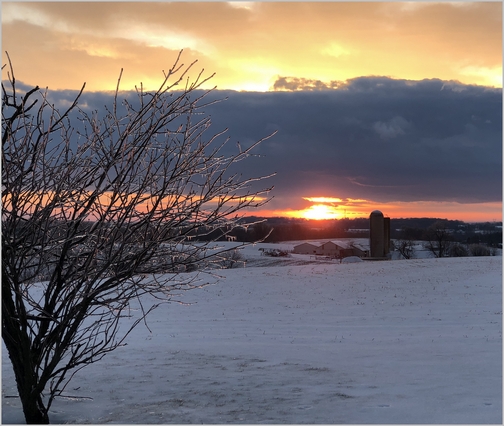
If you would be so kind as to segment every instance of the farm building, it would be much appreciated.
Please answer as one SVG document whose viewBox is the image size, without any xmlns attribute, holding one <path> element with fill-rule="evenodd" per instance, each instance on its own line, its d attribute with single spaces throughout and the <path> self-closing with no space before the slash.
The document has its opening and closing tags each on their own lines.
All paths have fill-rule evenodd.
<svg viewBox="0 0 504 426">
<path fill-rule="evenodd" d="M 318 255 L 327 256 L 338 258 L 341 258 L 353 255 L 352 249 L 349 245 L 345 243 L 332 241 L 327 242 L 318 247 L 317 252 Z"/>
<path fill-rule="evenodd" d="M 293 252 L 299 254 L 306 254 L 332 257 L 337 258 L 342 258 L 350 256 L 356 256 L 363 257 L 368 255 L 368 249 L 359 244 L 350 243 L 342 241 L 328 241 L 318 245 L 310 243 L 303 243 L 298 245 L 293 248 Z"/>
<path fill-rule="evenodd" d="M 294 246 L 293 251 L 294 253 L 301 254 L 310 254 L 314 255 L 317 254 L 317 249 L 319 248 L 315 245 L 310 243 L 301 243 L 301 244 Z"/>
<path fill-rule="evenodd" d="M 353 255 L 356 256 L 363 258 L 361 257 L 368 257 L 369 255 L 369 246 L 367 246 L 363 244 L 352 244 L 351 246 L 353 251 Z"/>
</svg>

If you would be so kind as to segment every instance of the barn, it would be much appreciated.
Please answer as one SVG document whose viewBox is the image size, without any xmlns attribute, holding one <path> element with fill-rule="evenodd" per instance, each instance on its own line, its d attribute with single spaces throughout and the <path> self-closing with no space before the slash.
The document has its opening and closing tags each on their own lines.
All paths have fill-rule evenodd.
<svg viewBox="0 0 504 426">
<path fill-rule="evenodd" d="M 333 241 L 328 241 L 319 246 L 317 252 L 318 255 L 328 256 L 338 258 L 340 258 L 353 255 L 352 249 L 345 243 Z"/>
<path fill-rule="evenodd" d="M 369 256 L 369 246 L 364 244 L 353 243 L 351 246 L 353 251 L 353 255 L 356 256 L 363 258 Z"/>
<path fill-rule="evenodd" d="M 308 243 L 305 242 L 298 245 L 294 246 L 293 251 L 293 253 L 302 254 L 309 254 L 313 255 L 317 254 L 318 247 L 314 244 Z"/>
<path fill-rule="evenodd" d="M 352 242 L 338 241 L 333 240 L 322 243 L 318 245 L 307 242 L 294 246 L 293 253 L 302 254 L 307 254 L 321 256 L 326 256 L 340 259 L 349 256 L 355 256 L 364 257 L 368 255 L 368 249 L 359 244 L 356 244 Z"/>
</svg>

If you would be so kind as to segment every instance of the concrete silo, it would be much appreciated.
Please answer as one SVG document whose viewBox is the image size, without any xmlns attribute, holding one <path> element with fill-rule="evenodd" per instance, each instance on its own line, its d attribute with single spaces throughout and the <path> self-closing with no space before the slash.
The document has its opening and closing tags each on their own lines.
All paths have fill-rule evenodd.
<svg viewBox="0 0 504 426">
<path fill-rule="evenodd" d="M 370 258 L 381 259 L 386 259 L 389 253 L 390 241 L 390 218 L 385 218 L 382 212 L 377 209 L 370 214 Z"/>
</svg>

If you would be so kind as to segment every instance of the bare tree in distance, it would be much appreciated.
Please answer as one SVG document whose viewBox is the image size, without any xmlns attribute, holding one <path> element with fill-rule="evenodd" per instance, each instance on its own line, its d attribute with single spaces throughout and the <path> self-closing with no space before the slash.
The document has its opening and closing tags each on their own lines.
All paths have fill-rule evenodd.
<svg viewBox="0 0 504 426">
<path fill-rule="evenodd" d="M 406 259 L 411 259 L 414 257 L 415 253 L 415 249 L 413 241 L 409 239 L 400 239 L 393 242 L 393 244 L 395 249 Z"/>
<path fill-rule="evenodd" d="M 429 227 L 426 232 L 427 242 L 425 246 L 429 251 L 433 253 L 435 257 L 439 258 L 448 256 L 449 254 L 453 239 L 451 233 L 447 227 L 447 223 L 443 221 L 437 221 Z"/>
<path fill-rule="evenodd" d="M 201 116 L 201 108 L 214 102 L 205 99 L 209 92 L 199 88 L 213 76 L 204 79 L 201 71 L 191 83 L 188 74 L 195 64 L 182 65 L 180 53 L 172 67 L 166 74 L 158 90 L 146 93 L 141 86 L 136 88 L 136 102 L 121 101 L 120 75 L 112 104 L 101 117 L 97 111 L 89 112 L 79 106 L 84 85 L 67 110 L 60 111 L 49 102 L 48 90 L 41 91 L 38 86 L 26 91 L 18 89 L 11 61 L 8 55 L 7 82 L 2 85 L 2 337 L 12 363 L 26 423 L 49 423 L 48 411 L 56 396 L 64 396 L 65 388 L 76 372 L 123 344 L 128 333 L 162 302 L 176 301 L 181 291 L 197 288 L 205 283 L 196 275 L 179 273 L 197 263 L 202 268 L 212 268 L 211 264 L 225 249 L 211 250 L 211 244 L 192 241 L 188 236 L 196 230 L 232 229 L 243 209 L 265 204 L 271 187 L 253 191 L 252 186 L 266 177 L 245 178 L 232 170 L 236 163 L 246 159 L 265 138 L 232 154 L 222 153 L 228 139 L 221 141 L 224 131 L 207 136 L 211 118 Z M 118 327 L 121 320 L 129 315 L 132 302 L 140 307 L 140 313 L 123 331 Z"/>
</svg>

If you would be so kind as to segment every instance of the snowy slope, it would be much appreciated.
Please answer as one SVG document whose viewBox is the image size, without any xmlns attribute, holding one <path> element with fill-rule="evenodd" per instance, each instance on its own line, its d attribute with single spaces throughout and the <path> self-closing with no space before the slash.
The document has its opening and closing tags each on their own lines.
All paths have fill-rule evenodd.
<svg viewBox="0 0 504 426">
<path fill-rule="evenodd" d="M 331 262 L 306 263 L 310 259 L 288 258 L 285 266 L 247 267 L 221 271 L 225 279 L 215 284 L 186 293 L 182 299 L 191 305 L 167 304 L 154 311 L 149 320 L 150 332 L 144 327 L 137 328 L 128 340 L 128 345 L 108 355 L 101 361 L 79 372 L 66 392 L 74 398 L 56 400 L 50 414 L 52 422 L 85 423 L 373 423 L 502 423 L 502 257 L 472 257 L 467 258 L 427 259 L 342 264 Z M 2 423 L 22 423 L 23 419 L 16 393 L 14 380 L 5 350 L 2 354 Z M 262 260 L 256 245 L 246 249 L 246 258 Z"/>
</svg>

